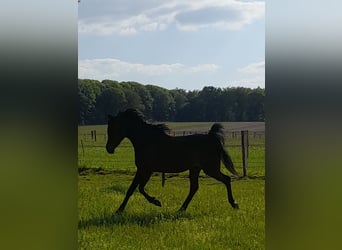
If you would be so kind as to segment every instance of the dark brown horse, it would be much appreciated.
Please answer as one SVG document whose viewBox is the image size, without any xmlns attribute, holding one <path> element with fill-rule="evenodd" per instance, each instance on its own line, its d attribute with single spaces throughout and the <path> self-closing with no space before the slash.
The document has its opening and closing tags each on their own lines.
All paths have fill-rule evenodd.
<svg viewBox="0 0 342 250">
<path fill-rule="evenodd" d="M 223 174 L 220 170 L 220 164 L 221 160 L 230 172 L 237 175 L 230 157 L 223 147 L 224 141 L 222 125 L 217 123 L 212 126 L 208 134 L 202 135 L 194 135 L 174 137 L 167 135 L 167 126 L 163 124 L 155 125 L 146 123 L 140 113 L 133 109 L 129 109 L 124 112 L 120 112 L 116 117 L 109 115 L 108 128 L 107 127 L 108 138 L 106 146 L 107 152 L 113 154 L 116 148 L 126 136 L 131 141 L 134 147 L 135 155 L 135 163 L 137 167 L 137 171 L 132 183 L 129 188 L 124 199 L 117 212 L 122 212 L 127 204 L 129 198 L 133 193 L 137 186 L 139 186 L 139 190 L 150 203 L 161 206 L 160 201 L 146 193 L 144 189 L 153 172 L 178 173 L 189 169 L 190 187 L 190 191 L 180 210 L 185 211 L 194 195 L 198 189 L 198 179 L 201 169 L 208 175 L 220 181 L 226 185 L 228 196 L 228 200 L 233 208 L 238 208 L 238 204 L 234 200 L 231 188 L 231 181 L 229 176 Z"/>
</svg>

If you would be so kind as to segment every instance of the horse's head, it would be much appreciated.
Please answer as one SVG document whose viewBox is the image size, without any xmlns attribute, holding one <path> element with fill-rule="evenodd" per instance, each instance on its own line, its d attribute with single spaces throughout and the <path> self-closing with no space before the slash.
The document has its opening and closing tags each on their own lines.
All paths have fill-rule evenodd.
<svg viewBox="0 0 342 250">
<path fill-rule="evenodd" d="M 121 142 L 125 137 L 126 135 L 125 127 L 124 126 L 121 118 L 120 113 L 115 117 L 108 115 L 108 116 L 107 139 L 106 148 L 107 152 L 111 154 L 113 154 L 115 150 L 115 149 Z"/>
<path fill-rule="evenodd" d="M 114 153 L 115 149 L 121 142 L 125 137 L 132 139 L 130 136 L 132 136 L 132 131 L 136 130 L 138 126 L 141 126 L 141 124 L 144 124 L 144 119 L 142 114 L 138 111 L 134 109 L 128 109 L 123 112 L 119 112 L 119 114 L 114 117 L 108 114 L 108 122 L 107 135 L 108 139 L 107 141 L 106 148 L 108 153 Z"/>
</svg>

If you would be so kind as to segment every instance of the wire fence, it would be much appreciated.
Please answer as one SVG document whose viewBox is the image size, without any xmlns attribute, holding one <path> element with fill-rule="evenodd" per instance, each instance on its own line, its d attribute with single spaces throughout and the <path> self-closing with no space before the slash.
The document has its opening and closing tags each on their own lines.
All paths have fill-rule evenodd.
<svg viewBox="0 0 342 250">
<path fill-rule="evenodd" d="M 88 133 L 79 134 L 79 144 L 82 140 L 84 142 L 88 142 L 88 147 L 89 145 L 93 146 L 98 142 L 106 142 L 107 138 L 107 134 L 103 133 L 97 133 L 95 129 L 90 131 L 92 132 Z M 184 136 L 196 134 L 207 134 L 207 131 L 194 131 L 184 130 L 182 131 L 171 131 L 167 133 L 171 136 Z M 237 140 L 241 140 L 241 131 L 228 131 L 224 133 L 225 140 L 229 142 L 230 139 Z M 264 142 L 265 136 L 265 131 L 248 131 L 248 137 L 252 139 L 256 139 L 263 140 Z M 235 145 L 238 146 L 240 145 Z"/>
<path fill-rule="evenodd" d="M 105 147 L 107 139 L 107 133 L 99 133 L 95 130 L 92 130 L 88 133 L 79 134 L 78 142 L 79 150 L 79 158 L 78 162 L 79 166 L 98 167 L 117 166 L 118 164 L 124 168 L 130 168 L 134 169 L 134 154 L 125 154 L 122 152 L 133 152 L 132 144 L 127 141 L 120 144 L 119 155 L 121 151 L 121 156 L 117 157 L 111 157 L 106 154 Z M 264 162 L 265 139 L 265 131 L 245 131 L 247 134 L 247 152 L 248 166 L 255 167 L 264 167 L 265 161 Z M 234 151 L 236 156 L 233 162 L 238 166 L 242 166 L 244 163 L 243 154 L 243 150 L 242 137 L 242 131 L 238 131 L 225 131 L 224 138 L 225 136 L 225 145 L 229 152 Z M 208 132 L 206 131 L 177 130 L 179 131 L 170 131 L 169 136 L 183 136 L 197 134 L 205 134 Z"/>
</svg>

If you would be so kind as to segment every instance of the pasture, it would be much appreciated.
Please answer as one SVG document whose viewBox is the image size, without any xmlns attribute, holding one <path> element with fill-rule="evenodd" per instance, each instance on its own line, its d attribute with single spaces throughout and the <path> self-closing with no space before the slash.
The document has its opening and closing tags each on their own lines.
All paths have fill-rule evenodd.
<svg viewBox="0 0 342 250">
<path fill-rule="evenodd" d="M 108 154 L 104 147 L 106 140 L 106 126 L 79 126 L 78 166 L 79 164 L 78 237 L 79 249 L 264 249 L 265 239 L 265 212 L 264 189 L 265 185 L 264 142 L 264 123 L 223 123 L 227 131 L 226 142 L 226 148 L 231 156 L 238 172 L 242 174 L 242 164 L 239 134 L 235 135 L 230 131 L 238 131 L 244 129 L 251 131 L 249 138 L 249 153 L 248 178 L 242 179 L 233 179 L 232 186 L 234 196 L 240 207 L 239 211 L 232 209 L 227 200 L 226 189 L 223 184 L 201 173 L 199 181 L 199 189 L 185 213 L 177 213 L 189 191 L 188 171 L 178 175 L 166 174 L 166 182 L 164 187 L 161 186 L 161 174 L 155 173 L 146 186 L 146 190 L 161 201 L 162 207 L 157 207 L 147 202 L 139 192 L 134 193 L 129 201 L 123 214 L 119 215 L 113 214 L 122 201 L 135 173 L 133 149 L 129 141 L 125 139 L 117 149 L 114 155 Z M 193 131 L 200 133 L 208 130 L 213 123 L 168 123 L 169 126 L 176 135 Z M 90 133 L 93 129 L 97 131 L 97 140 L 92 139 Z M 227 170 L 222 166 L 221 169 L 228 174 Z"/>
</svg>

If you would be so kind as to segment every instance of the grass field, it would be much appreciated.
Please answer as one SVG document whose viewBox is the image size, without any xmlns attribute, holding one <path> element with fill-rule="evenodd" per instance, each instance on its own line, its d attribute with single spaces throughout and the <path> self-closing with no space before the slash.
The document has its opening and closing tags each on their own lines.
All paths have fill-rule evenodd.
<svg viewBox="0 0 342 250">
<path fill-rule="evenodd" d="M 133 150 L 129 141 L 124 140 L 113 155 L 106 154 L 104 147 L 106 126 L 81 126 L 79 130 L 79 144 L 83 143 L 83 148 L 79 146 L 79 218 L 78 233 L 79 249 L 264 249 L 265 237 L 264 168 L 264 136 L 250 136 L 248 178 L 244 179 L 233 180 L 232 185 L 233 194 L 240 206 L 240 210 L 233 210 L 228 203 L 225 186 L 213 179 L 201 174 L 199 182 L 199 189 L 185 213 L 178 213 L 177 211 L 185 199 L 189 191 L 189 183 L 186 172 L 174 177 L 167 175 L 165 187 L 161 186 L 161 174 L 154 174 L 146 187 L 146 191 L 160 200 L 162 204 L 161 208 L 148 203 L 142 195 L 137 192 L 132 195 L 123 214 L 119 215 L 113 214 L 122 201 L 135 173 Z M 241 149 L 239 145 L 239 138 L 232 138 L 228 136 L 226 145 L 238 172 L 242 174 L 241 163 Z M 178 130 L 207 131 L 210 127 L 211 123 L 172 123 L 168 124 L 174 132 Z M 97 142 L 92 141 L 89 132 L 95 128 L 97 132 Z M 253 124 L 234 124 L 238 126 L 248 126 L 253 129 Z M 263 127 L 258 123 L 254 127 Z M 223 172 L 228 173 L 226 169 L 222 168 Z"/>
</svg>

